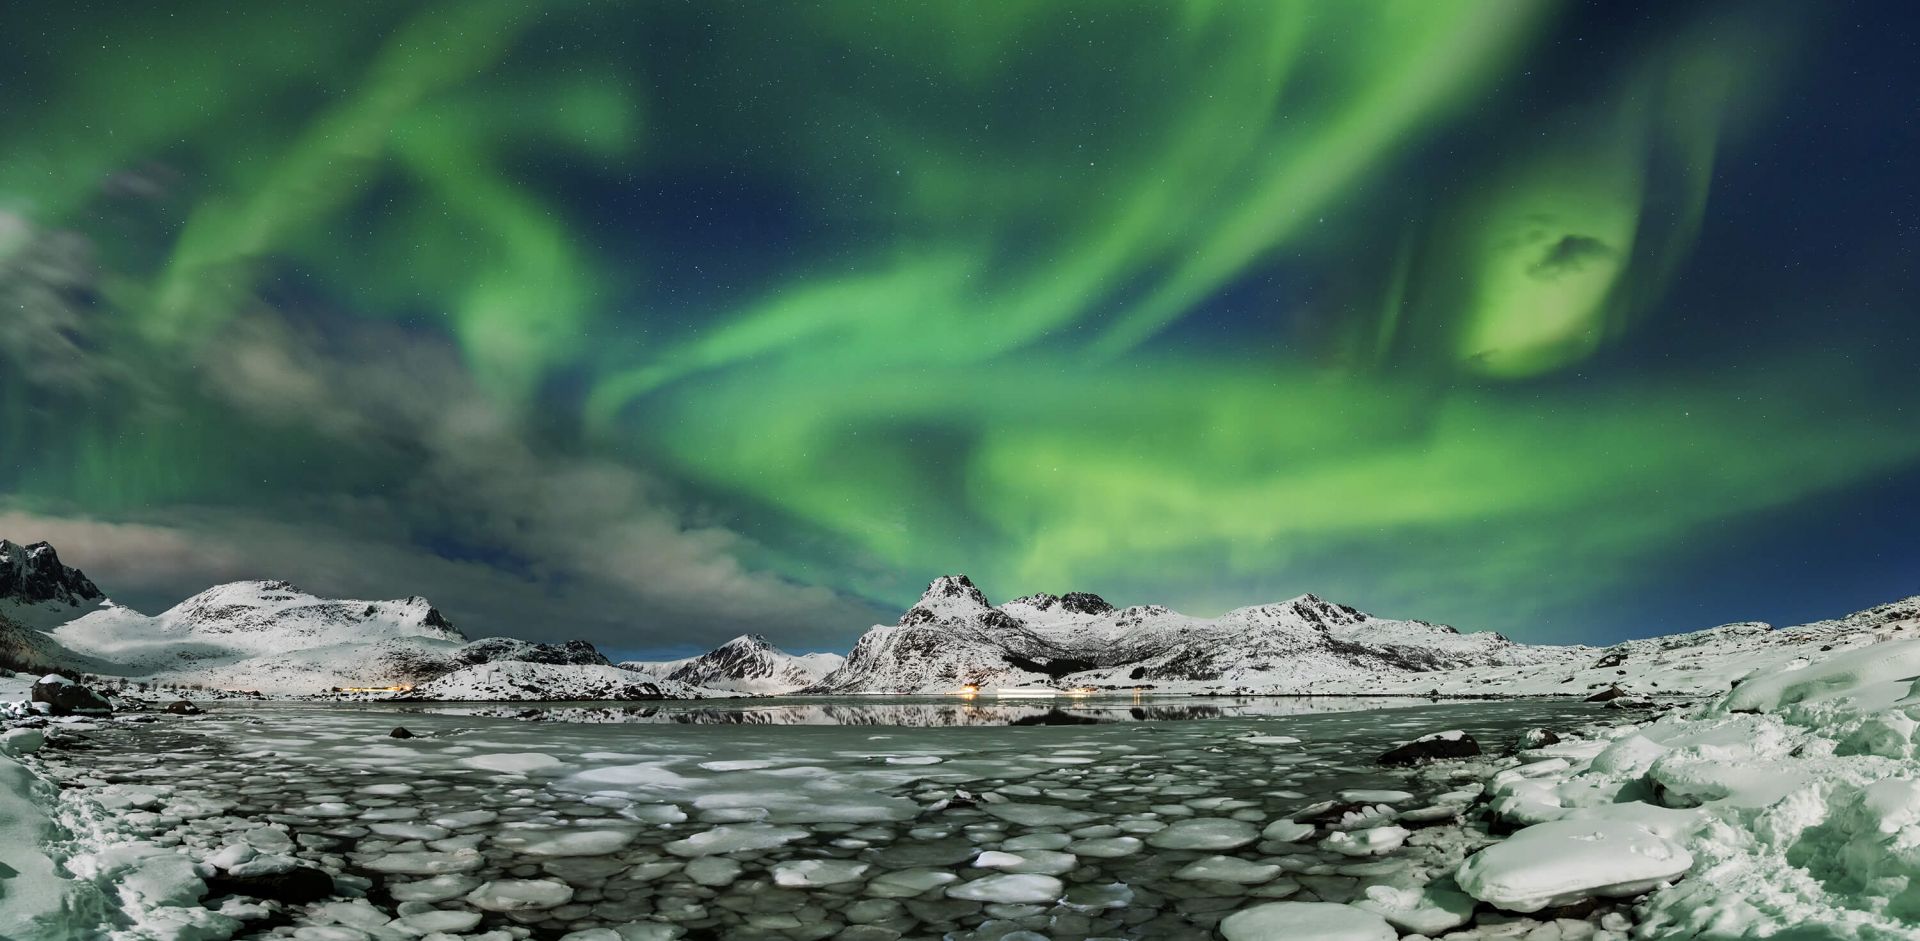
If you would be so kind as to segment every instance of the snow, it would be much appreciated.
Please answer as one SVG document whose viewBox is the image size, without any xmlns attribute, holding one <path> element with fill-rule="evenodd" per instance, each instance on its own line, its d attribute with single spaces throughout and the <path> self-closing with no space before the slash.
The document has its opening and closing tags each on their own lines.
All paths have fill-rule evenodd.
<svg viewBox="0 0 1920 941">
<path fill-rule="evenodd" d="M 1397 826 L 1383 826 L 1350 831 L 1333 832 L 1321 843 L 1324 848 L 1349 856 L 1373 856 L 1385 854 L 1399 848 L 1410 835 L 1410 831 Z"/>
<path fill-rule="evenodd" d="M 1743 683 L 1730 694 L 1725 706 L 1730 711 L 1773 712 L 1792 704 L 1813 702 L 1859 690 L 1863 687 L 1893 681 L 1904 683 L 1920 676 L 1920 639 L 1880 643 L 1834 655 L 1802 668 L 1759 677 Z"/>
<path fill-rule="evenodd" d="M 0 756 L 0 847 L 5 847 L 4 868 L 0 868 L 0 938 L 25 938 L 41 936 L 54 925 L 67 900 L 71 887 L 58 871 L 52 859 L 40 849 L 52 836 L 52 824 L 43 807 L 51 800 L 47 785 L 35 779 L 28 769 L 10 757 Z"/>
<path fill-rule="evenodd" d="M 1530 912 L 1591 897 L 1634 896 L 1684 875 L 1693 866 L 1693 858 L 1682 846 L 1631 820 L 1562 819 L 1525 828 L 1505 841 L 1481 851 L 1463 864 L 1456 877 L 1462 889 L 1477 899 L 1511 911 Z"/>
</svg>

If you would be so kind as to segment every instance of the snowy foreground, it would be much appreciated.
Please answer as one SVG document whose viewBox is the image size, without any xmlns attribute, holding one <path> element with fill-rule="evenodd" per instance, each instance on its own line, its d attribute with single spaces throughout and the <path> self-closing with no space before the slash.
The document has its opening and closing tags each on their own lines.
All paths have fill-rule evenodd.
<svg viewBox="0 0 1920 941">
<path fill-rule="evenodd" d="M 1011 728 L 617 727 L 317 706 L 237 706 L 204 715 L 61 720 L 5 733 L 0 828 L 11 870 L 0 904 L 0 938 L 567 938 L 572 941 L 686 937 L 891 939 L 1173 938 L 1290 939 L 1914 938 L 1920 917 L 1920 762 L 1915 759 L 1920 641 L 1888 641 L 1745 682 L 1712 702 L 1664 712 L 1561 703 L 1486 703 L 1269 719 Z M 1414 748 L 1454 755 L 1476 738 L 1490 754 L 1393 769 L 1375 763 L 1386 747 L 1426 737 Z M 295 901 L 258 901 L 306 874 L 326 874 L 324 894 Z M 416 737 L 389 737 L 398 721 Z"/>
</svg>

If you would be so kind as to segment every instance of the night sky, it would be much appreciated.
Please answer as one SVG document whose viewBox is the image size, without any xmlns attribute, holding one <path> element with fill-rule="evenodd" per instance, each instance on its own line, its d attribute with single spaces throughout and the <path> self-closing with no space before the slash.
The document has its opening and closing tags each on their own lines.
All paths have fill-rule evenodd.
<svg viewBox="0 0 1920 941">
<path fill-rule="evenodd" d="M 686 652 L 754 629 L 793 649 L 844 648 L 869 623 L 892 620 L 935 574 L 966 571 L 994 598 L 1071 589 L 1204 614 L 1310 591 L 1385 615 L 1428 618 L 1532 641 L 1596 642 L 1748 619 L 1795 624 L 1920 591 L 1920 17 L 1908 3 L 1159 0 L 1155 2 L 377 2 L 4 5 L 0 22 L 0 536 L 50 540 L 119 599 L 153 612 L 217 581 L 274 576 L 330 596 L 430 596 L 466 633 L 588 639 L 621 654 Z"/>
</svg>

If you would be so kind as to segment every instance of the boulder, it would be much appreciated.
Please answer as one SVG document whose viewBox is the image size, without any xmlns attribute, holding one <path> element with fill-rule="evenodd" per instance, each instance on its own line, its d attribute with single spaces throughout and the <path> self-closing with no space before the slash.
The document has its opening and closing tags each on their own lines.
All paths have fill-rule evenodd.
<svg viewBox="0 0 1920 941">
<path fill-rule="evenodd" d="M 164 709 L 168 713 L 180 715 L 191 715 L 200 714 L 202 710 L 190 701 L 178 700 L 167 705 Z"/>
<path fill-rule="evenodd" d="M 1437 760 L 1469 758 L 1481 755 L 1481 748 L 1475 739 L 1463 731 L 1451 730 L 1425 736 L 1392 749 L 1380 756 L 1378 762 L 1383 765 L 1396 766 L 1415 765 Z"/>
<path fill-rule="evenodd" d="M 1627 695 L 1624 690 L 1616 686 L 1611 686 L 1585 698 L 1584 702 L 1607 702 Z"/>
<path fill-rule="evenodd" d="M 389 733 L 389 737 L 397 739 L 409 739 L 417 736 L 413 733 L 405 727 L 396 727 Z"/>
<path fill-rule="evenodd" d="M 112 707 L 108 700 L 100 694 L 58 674 L 49 674 L 34 684 L 30 692 L 30 701 L 37 703 L 47 703 L 51 715 L 96 714 L 111 713 Z"/>
</svg>

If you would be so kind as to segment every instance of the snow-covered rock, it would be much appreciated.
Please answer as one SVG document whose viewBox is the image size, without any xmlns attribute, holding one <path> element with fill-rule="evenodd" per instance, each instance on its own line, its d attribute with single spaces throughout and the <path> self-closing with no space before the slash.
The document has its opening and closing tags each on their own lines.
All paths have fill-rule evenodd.
<svg viewBox="0 0 1920 941">
<path fill-rule="evenodd" d="M 440 701 L 635 701 L 702 697 L 712 692 L 672 681 L 654 681 L 615 666 L 535 663 L 516 661 L 502 661 L 463 668 L 420 683 L 407 692 L 405 698 Z"/>
<path fill-rule="evenodd" d="M 1694 860 L 1683 846 L 1632 820 L 1568 818 L 1529 827 L 1465 860 L 1455 877 L 1461 887 L 1472 897 L 1510 911 L 1529 912 L 1593 897 L 1621 897 L 1637 895 L 1686 874 Z"/>
<path fill-rule="evenodd" d="M 649 677 L 701 687 L 761 695 L 778 695 L 815 685 L 843 664 L 845 659 L 839 655 L 822 653 L 795 655 L 774 646 L 762 635 L 750 634 L 737 637 L 699 657 L 667 662 L 631 661 L 619 665 Z"/>
</svg>

